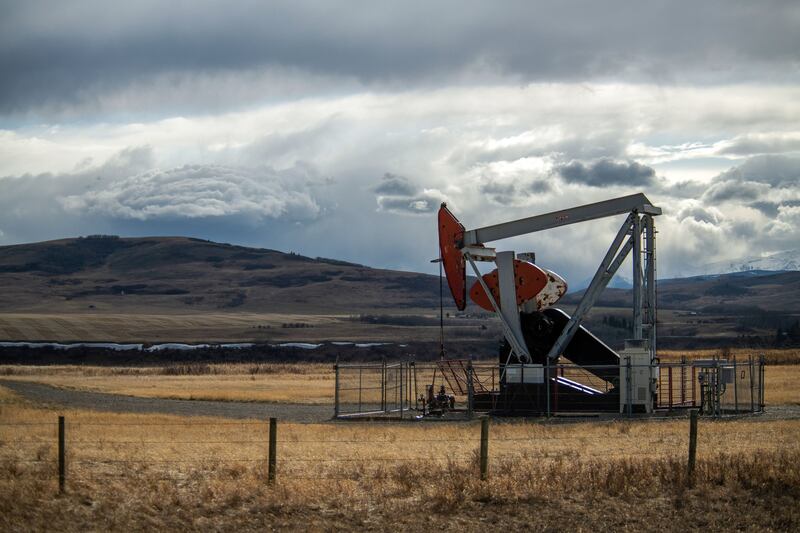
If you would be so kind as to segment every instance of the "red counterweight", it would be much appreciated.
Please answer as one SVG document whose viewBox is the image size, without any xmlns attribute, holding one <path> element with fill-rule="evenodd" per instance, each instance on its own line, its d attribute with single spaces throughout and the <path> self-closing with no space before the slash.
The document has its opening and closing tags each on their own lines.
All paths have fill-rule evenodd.
<svg viewBox="0 0 800 533">
<path fill-rule="evenodd" d="M 517 306 L 536 297 L 548 283 L 548 273 L 533 263 L 514 259 L 514 272 Z M 495 311 L 480 283 L 476 282 L 470 290 L 469 294 L 471 299 L 479 306 L 489 311 Z M 495 301 L 500 305 L 500 294 L 497 268 L 491 272 L 482 276 Z"/>
<path fill-rule="evenodd" d="M 459 310 L 464 310 L 466 306 L 466 272 L 465 259 L 460 248 L 463 238 L 465 228 L 447 208 L 446 204 L 442 203 L 438 213 L 438 222 L 440 254 L 449 288 Z"/>
</svg>

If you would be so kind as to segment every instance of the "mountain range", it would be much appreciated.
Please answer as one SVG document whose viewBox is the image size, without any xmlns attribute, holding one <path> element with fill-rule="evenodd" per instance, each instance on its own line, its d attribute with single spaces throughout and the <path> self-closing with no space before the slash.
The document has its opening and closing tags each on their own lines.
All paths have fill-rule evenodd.
<svg viewBox="0 0 800 533">
<path fill-rule="evenodd" d="M 800 271 L 800 250 L 787 250 L 766 255 L 714 262 L 690 268 L 682 277 L 701 275 L 712 275 L 753 271 Z"/>
<path fill-rule="evenodd" d="M 0 321 L 5 321 L 3 340 L 127 340 L 139 342 L 205 341 L 222 340 L 237 342 L 243 339 L 396 341 L 438 339 L 440 279 L 433 275 L 374 268 L 342 261 L 181 237 L 124 238 L 98 235 L 86 237 L 0 247 Z M 765 343 L 800 320 L 800 271 L 768 271 L 754 269 L 657 281 L 660 346 L 740 342 Z M 630 333 L 631 289 L 610 287 L 603 292 L 586 323 L 597 334 L 618 344 Z M 443 302 L 450 340 L 478 340 L 492 347 L 501 330 L 493 316 L 470 304 L 465 313 L 457 313 L 445 283 Z M 567 294 L 558 305 L 569 313 L 580 300 L 583 290 Z M 222 330 L 212 331 L 221 320 L 229 325 Z"/>
<path fill-rule="evenodd" d="M 373 268 L 342 261 L 181 237 L 124 238 L 98 235 L 86 237 L 0 247 L 0 307 L 7 312 L 72 312 L 95 309 L 123 312 L 149 310 L 196 312 L 207 310 L 302 313 L 345 313 L 438 310 L 440 289 L 438 276 Z M 799 253 L 785 252 L 768 257 L 731 263 L 738 271 L 720 274 L 721 264 L 709 265 L 703 275 L 658 281 L 659 307 L 695 311 L 744 308 L 791 312 L 800 311 L 800 271 L 790 269 Z M 630 300 L 630 281 L 620 278 L 603 292 L 601 304 L 611 306 L 626 306 Z M 575 303 L 582 294 L 581 290 L 570 293 L 562 303 Z M 758 270 L 755 266 L 780 266 L 786 271 Z M 444 305 L 450 310 L 451 302 L 446 286 Z"/>
</svg>

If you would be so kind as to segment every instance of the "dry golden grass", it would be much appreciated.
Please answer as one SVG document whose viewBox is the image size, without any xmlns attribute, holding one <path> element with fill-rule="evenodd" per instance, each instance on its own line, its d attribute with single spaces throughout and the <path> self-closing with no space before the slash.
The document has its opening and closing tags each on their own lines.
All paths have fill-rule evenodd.
<svg viewBox="0 0 800 533">
<path fill-rule="evenodd" d="M 292 364 L 267 363 L 259 364 L 172 365 L 164 367 L 122 367 L 62 366 L 37 367 L 10 365 L 0 367 L 0 375 L 14 379 L 37 382 L 66 388 L 146 397 L 232 401 L 260 401 L 289 403 L 330 404 L 333 400 L 334 376 L 331 364 L 302 363 Z"/>
<path fill-rule="evenodd" d="M 799 421 L 763 421 L 756 419 L 700 423 L 696 488 L 688 488 L 685 471 L 688 425 L 687 420 L 560 424 L 520 422 L 494 423 L 490 435 L 490 479 L 480 483 L 477 475 L 478 423 L 388 423 L 280 424 L 278 428 L 278 484 L 269 487 L 265 481 L 267 429 L 265 422 L 67 411 L 68 493 L 56 497 L 55 468 L 56 412 L 25 403 L 0 388 L 0 525 L 3 530 L 154 529 L 257 529 L 271 526 L 294 529 L 413 529 L 484 530 L 488 528 L 674 530 L 701 528 L 712 530 L 760 528 L 783 530 L 800 527 L 800 514 L 795 504 L 800 491 Z"/>
<path fill-rule="evenodd" d="M 325 341 L 370 341 L 403 342 L 411 338 L 420 341 L 436 341 L 439 334 L 438 327 L 410 327 L 364 323 L 350 320 L 347 314 L 296 314 L 286 313 L 208 312 L 189 314 L 152 314 L 144 308 L 140 313 L 116 313 L 112 311 L 50 314 L 44 313 L 0 313 L 0 339 L 23 341 L 148 343 L 171 342 L 200 343 L 209 342 L 255 342 L 294 341 L 299 337 L 308 342 Z M 468 328 L 452 328 L 469 337 L 480 337 L 481 331 L 475 326 Z M 302 329 L 284 327 L 284 324 L 304 324 Z M 412 309 L 406 309 L 407 313 L 417 312 Z"/>
<path fill-rule="evenodd" d="M 785 405 L 787 404 L 800 405 L 800 366 L 796 365 L 788 365 L 784 366 L 767 366 L 765 369 L 765 403 L 768 405 Z"/>
<path fill-rule="evenodd" d="M 96 342 L 188 342 L 221 341 L 240 342 L 244 339 L 281 337 L 294 332 L 281 327 L 286 323 L 303 323 L 309 326 L 308 331 L 340 323 L 340 317 L 329 315 L 303 315 L 280 313 L 207 313 L 185 314 L 128 314 L 103 312 L 99 313 L 54 314 L 0 313 L 0 335 L 3 339 Z"/>
<path fill-rule="evenodd" d="M 757 361 L 762 354 L 767 365 L 785 365 L 800 364 L 800 349 L 792 348 L 770 349 L 738 348 L 732 348 L 728 349 L 673 350 L 659 350 L 658 355 L 661 361 L 666 362 L 675 362 L 680 361 L 682 357 L 686 356 L 689 360 L 696 359 L 711 359 L 715 357 L 732 360 L 735 356 L 738 362 L 745 362 L 750 358 Z"/>
<path fill-rule="evenodd" d="M 333 365 L 318 363 L 211 364 L 171 365 L 163 367 L 103 367 L 66 365 L 37 367 L 17 365 L 0 365 L 0 376 L 9 379 L 32 381 L 72 389 L 159 398 L 235 401 L 258 401 L 288 403 L 332 404 L 334 396 L 334 380 Z M 765 371 L 765 401 L 767 405 L 800 404 L 800 365 L 786 365 L 774 366 L 767 364 Z M 419 384 L 431 382 L 430 372 L 420 371 Z M 378 401 L 365 391 L 363 401 Z M 348 401 L 343 393 L 342 400 Z"/>
</svg>

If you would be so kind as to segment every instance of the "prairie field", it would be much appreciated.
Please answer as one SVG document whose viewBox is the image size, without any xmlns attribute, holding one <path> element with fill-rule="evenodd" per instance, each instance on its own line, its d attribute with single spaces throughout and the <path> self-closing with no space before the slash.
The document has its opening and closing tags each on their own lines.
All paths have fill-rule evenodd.
<svg viewBox="0 0 800 533">
<path fill-rule="evenodd" d="M 310 363 L 261 363 L 257 364 L 193 364 L 152 367 L 106 367 L 73 365 L 38 367 L 19 365 L 0 366 L 0 377 L 37 382 L 64 388 L 156 398 L 217 400 L 226 401 L 254 401 L 319 404 L 333 404 L 334 375 L 332 364 Z"/>
<path fill-rule="evenodd" d="M 435 341 L 439 339 L 438 318 L 429 309 L 403 309 L 403 314 L 392 323 L 371 322 L 359 320 L 359 314 L 351 315 L 336 313 L 293 313 L 221 312 L 193 313 L 167 312 L 153 313 L 144 308 L 139 312 L 121 313 L 110 310 L 104 311 L 51 314 L 45 313 L 0 313 L 0 339 L 15 341 L 146 343 L 172 342 L 199 343 L 295 341 L 299 338 L 306 342 L 329 341 L 361 341 L 406 342 L 410 339 L 421 341 Z M 459 338 L 495 338 L 500 328 L 493 320 L 448 319 L 448 330 L 452 336 Z M 413 317 L 416 323 L 412 326 L 402 324 L 406 317 Z"/>
<path fill-rule="evenodd" d="M 763 421 L 756 418 L 721 421 L 700 420 L 697 468 L 693 484 L 686 476 L 687 420 L 583 423 L 495 422 L 490 426 L 488 479 L 482 482 L 478 475 L 479 423 L 351 423 L 301 424 L 279 423 L 277 435 L 277 480 L 266 483 L 267 424 L 262 421 L 152 415 L 107 414 L 78 410 L 58 411 L 30 404 L 0 387 L 0 526 L 4 530 L 257 529 L 267 527 L 286 529 L 432 529 L 474 531 L 507 527 L 558 530 L 614 529 L 631 531 L 705 529 L 784 530 L 800 528 L 800 513 L 796 505 L 800 492 L 799 420 Z M 56 474 L 56 414 L 66 416 L 67 492 L 59 496 Z"/>
<path fill-rule="evenodd" d="M 154 398 L 301 403 L 316 405 L 332 404 L 334 397 L 334 378 L 333 365 L 324 363 L 235 363 L 213 364 L 190 363 L 155 366 L 95 366 L 73 365 L 34 366 L 22 365 L 0 365 L 0 378 L 37 382 L 71 389 Z M 800 350 L 773 350 L 762 352 L 741 350 L 732 352 L 742 362 L 763 352 L 767 363 L 765 370 L 765 402 L 769 405 L 800 404 L 800 359 Z M 690 352 L 660 352 L 661 361 L 678 361 L 683 355 L 692 359 L 709 358 L 720 355 L 720 351 L 707 350 Z M 777 365 L 770 361 L 781 361 Z"/>
<path fill-rule="evenodd" d="M 696 472 L 693 481 L 687 476 L 688 419 L 588 421 L 495 420 L 490 423 L 488 480 L 479 477 L 480 422 L 365 422 L 293 423 L 279 420 L 277 434 L 277 480 L 267 483 L 268 425 L 265 420 L 102 412 L 33 403 L 0 385 L 0 527 L 3 531 L 172 529 L 205 530 L 295 529 L 312 530 L 415 530 L 478 531 L 506 528 L 548 530 L 736 530 L 779 531 L 800 529 L 800 420 L 755 416 L 699 420 Z M 258 363 L 216 364 L 192 363 L 152 366 L 0 365 L 2 379 L 40 382 L 65 388 L 149 397 L 325 404 L 333 403 L 333 365 L 318 363 Z M 800 404 L 798 363 L 766 366 L 766 411 L 772 405 Z M 57 492 L 57 415 L 66 417 L 66 493 Z M 797 362 L 794 352 L 765 354 L 768 360 Z M 692 358 L 716 355 L 689 353 Z"/>
<path fill-rule="evenodd" d="M 658 351 L 658 356 L 661 361 L 668 362 L 676 362 L 685 356 L 690 360 L 719 358 L 731 360 L 735 357 L 740 363 L 745 362 L 750 358 L 757 360 L 762 354 L 767 365 L 800 365 L 800 349 L 794 348 L 733 348 L 721 349 L 672 350 L 666 350 L 662 349 Z"/>
</svg>

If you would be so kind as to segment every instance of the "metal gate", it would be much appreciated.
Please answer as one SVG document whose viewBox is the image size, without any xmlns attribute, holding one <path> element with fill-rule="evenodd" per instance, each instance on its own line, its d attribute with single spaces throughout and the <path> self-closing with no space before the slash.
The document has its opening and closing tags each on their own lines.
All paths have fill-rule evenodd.
<svg viewBox="0 0 800 533">
<path fill-rule="evenodd" d="M 715 359 L 688 361 L 684 360 L 679 363 L 663 363 L 659 365 L 658 396 L 657 408 L 664 409 L 697 408 L 704 414 L 718 416 L 725 414 L 731 414 L 762 411 L 764 407 L 764 361 L 762 356 L 758 360 L 751 358 L 745 361 Z"/>
<path fill-rule="evenodd" d="M 407 362 L 388 364 L 384 363 L 335 364 L 335 418 L 359 416 L 375 416 L 396 414 L 402 417 L 404 411 L 409 411 L 410 397 L 411 364 Z"/>
</svg>

